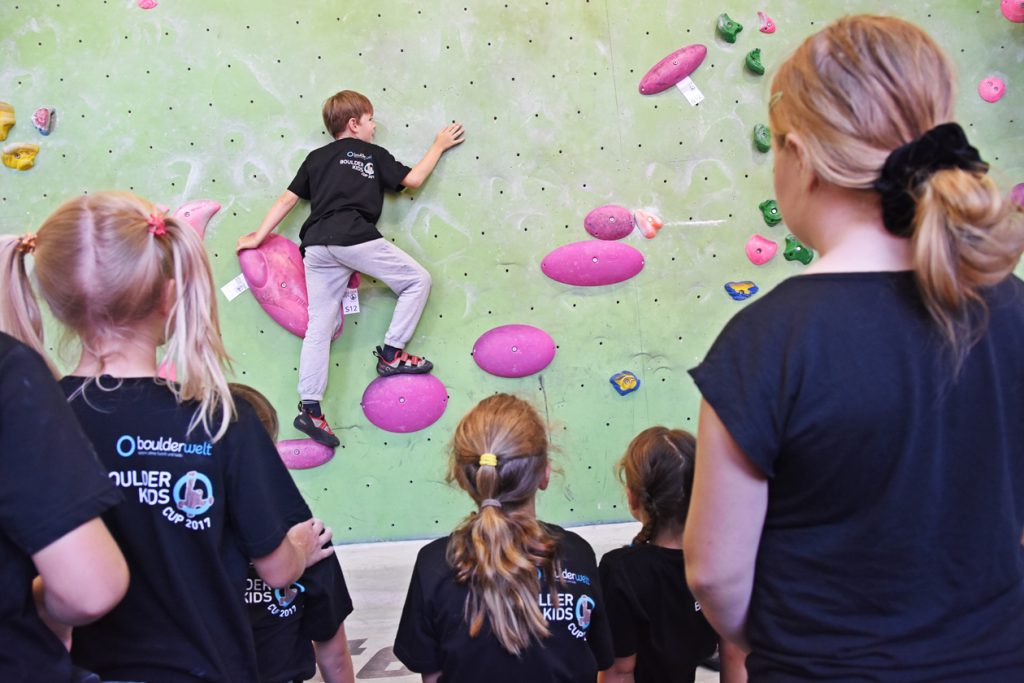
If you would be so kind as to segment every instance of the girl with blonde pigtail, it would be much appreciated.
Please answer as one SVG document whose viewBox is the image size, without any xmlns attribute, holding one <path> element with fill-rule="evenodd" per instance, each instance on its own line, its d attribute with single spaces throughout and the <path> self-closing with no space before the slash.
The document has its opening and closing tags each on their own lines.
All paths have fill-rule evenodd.
<svg viewBox="0 0 1024 683">
<path fill-rule="evenodd" d="M 268 584 L 287 587 L 308 566 L 331 553 L 320 548 L 330 535 L 309 511 L 249 404 L 231 399 L 223 371 L 228 357 L 221 341 L 209 264 L 198 236 L 188 224 L 166 216 L 152 203 L 127 193 L 105 192 L 69 199 L 44 221 L 34 236 L 0 238 L 0 269 L 12 295 L 0 302 L 0 325 L 40 352 L 45 351 L 40 315 L 29 276 L 30 270 L 41 297 L 80 350 L 74 370 L 59 383 L 124 501 L 101 516 L 127 559 L 132 577 L 125 600 L 97 622 L 74 630 L 72 660 L 110 680 L 258 680 L 255 657 L 240 588 L 250 558 Z M 157 352 L 160 346 L 176 369 L 177 382 L 158 378 Z"/>
<path fill-rule="evenodd" d="M 448 477 L 466 491 L 478 506 L 450 535 L 424 546 L 417 558 L 394 649 L 400 660 L 429 683 L 442 679 L 447 682 L 590 682 L 612 662 L 611 644 L 593 549 L 574 533 L 536 519 L 535 493 L 547 487 L 551 471 L 545 425 L 531 404 L 508 394 L 498 394 L 481 401 L 458 423 L 452 443 Z"/>
</svg>

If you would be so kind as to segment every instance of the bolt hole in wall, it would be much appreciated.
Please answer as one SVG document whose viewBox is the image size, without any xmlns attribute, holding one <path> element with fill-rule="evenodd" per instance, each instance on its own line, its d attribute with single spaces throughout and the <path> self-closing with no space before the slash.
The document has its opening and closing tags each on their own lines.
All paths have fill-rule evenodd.
<svg viewBox="0 0 1024 683">
<path fill-rule="evenodd" d="M 723 283 L 755 282 L 761 293 L 805 267 L 778 257 L 755 267 L 743 249 L 754 233 L 782 245 L 788 228 L 765 225 L 757 205 L 773 195 L 770 152 L 760 153 L 750 141 L 754 124 L 767 123 L 766 96 L 773 70 L 804 36 L 841 14 L 864 11 L 902 14 L 937 35 L 958 64 L 960 117 L 1005 189 L 1024 179 L 1024 141 L 1013 117 L 1023 103 L 1016 51 L 1024 28 L 1003 18 L 997 2 L 941 4 L 923 14 L 876 0 L 812 1 L 770 6 L 743 0 L 725 8 L 655 0 L 650 2 L 435 1 L 428 10 L 412 0 L 376 3 L 162 1 L 148 11 L 125 2 L 3 3 L 0 101 L 11 104 L 17 120 L 4 143 L 37 143 L 35 166 L 25 172 L 1 167 L 0 230 L 17 234 L 37 225 L 64 197 L 111 188 L 127 188 L 170 207 L 208 197 L 223 207 L 208 223 L 205 240 L 218 287 L 240 273 L 233 246 L 239 234 L 253 230 L 309 150 L 326 142 L 318 108 L 325 97 L 342 88 L 358 89 L 374 100 L 378 142 L 408 164 L 419 159 L 440 127 L 457 120 L 466 126 L 466 143 L 447 154 L 425 186 L 386 201 L 380 230 L 430 270 L 434 288 L 409 350 L 430 357 L 450 396 L 442 418 L 421 432 L 387 433 L 368 422 L 359 405 L 362 393 L 375 376 L 370 352 L 383 338 L 396 298 L 382 282 L 363 280 L 359 313 L 347 317 L 344 332 L 332 346 L 329 389 L 323 403 L 344 445 L 326 465 L 293 473 L 303 492 L 342 542 L 434 536 L 449 529 L 467 510 L 466 497 L 443 484 L 446 446 L 457 419 L 479 399 L 502 390 L 529 397 L 551 418 L 561 475 L 539 501 L 541 517 L 564 524 L 623 520 L 628 516 L 611 468 L 634 434 L 654 423 L 695 428 L 698 396 L 687 375 L 727 320 L 745 305 L 723 291 Z M 234 359 L 234 374 L 267 394 L 282 414 L 282 439 L 302 436 L 290 431 L 300 340 L 268 319 L 250 293 L 229 301 L 217 295 L 224 337 Z M 610 203 L 657 214 L 665 226 L 650 240 L 635 230 L 620 241 L 643 254 L 643 269 L 629 280 L 593 287 L 565 285 L 543 275 L 539 263 L 556 247 L 594 239 L 582 227 L 588 211 Z M 506 324 L 530 324 L 548 332 L 559 347 L 538 391 L 538 377 L 504 378 L 484 373 L 469 356 L 475 340 L 488 330 Z M 638 92 L 639 79 L 664 56 L 693 43 L 707 46 L 707 58 L 690 76 L 705 98 L 695 107 L 675 86 L 649 97 Z M 723 9 L 746 27 L 731 44 L 715 33 L 716 18 Z M 1006 95 L 991 104 L 978 97 L 978 83 L 992 75 L 1005 80 Z M 619 396 L 608 378 L 627 369 L 642 381 L 639 390 Z M 54 107 L 57 121 L 46 137 L 32 127 L 32 112 Z M 294 241 L 308 208 L 301 203 L 278 231 Z M 757 10 L 768 10 L 779 29 L 771 35 L 758 32 Z M 746 54 L 759 48 L 765 75 L 753 75 L 744 64 Z"/>
</svg>

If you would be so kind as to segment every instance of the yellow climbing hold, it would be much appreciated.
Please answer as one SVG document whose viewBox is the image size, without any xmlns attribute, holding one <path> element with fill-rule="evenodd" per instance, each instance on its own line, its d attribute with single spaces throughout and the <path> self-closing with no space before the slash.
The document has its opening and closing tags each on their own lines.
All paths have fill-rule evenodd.
<svg viewBox="0 0 1024 683">
<path fill-rule="evenodd" d="M 11 127 L 15 124 L 16 121 L 14 109 L 12 105 L 6 102 L 0 102 L 0 141 L 5 140 Z"/>
<path fill-rule="evenodd" d="M 4 147 L 2 153 L 2 161 L 4 165 L 10 168 L 21 171 L 30 169 L 34 164 L 34 160 L 40 149 L 39 145 L 32 143 L 12 143 Z"/>
</svg>

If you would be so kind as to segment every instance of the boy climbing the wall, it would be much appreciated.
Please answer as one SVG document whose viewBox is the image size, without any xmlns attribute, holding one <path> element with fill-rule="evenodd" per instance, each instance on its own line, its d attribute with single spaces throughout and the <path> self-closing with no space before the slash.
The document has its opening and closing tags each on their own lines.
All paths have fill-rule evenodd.
<svg viewBox="0 0 1024 683">
<path fill-rule="evenodd" d="M 382 212 L 384 192 L 419 187 L 431 173 L 444 152 L 463 141 L 463 127 L 457 123 L 446 126 L 438 134 L 423 158 L 412 169 L 396 160 L 387 150 L 372 143 L 376 126 L 371 102 L 364 95 L 346 89 L 327 99 L 323 107 L 323 121 L 334 141 L 308 154 L 287 190 L 276 200 L 256 232 L 238 238 L 237 250 L 257 248 L 302 198 L 310 201 L 310 215 L 299 230 L 307 288 L 309 321 L 300 356 L 298 389 L 300 397 L 299 413 L 292 424 L 319 443 L 335 448 L 339 444 L 320 408 L 328 380 L 330 342 L 339 320 L 342 298 L 352 273 L 362 272 L 385 283 L 399 296 L 383 345 L 376 348 L 377 372 L 382 376 L 406 373 L 419 374 L 431 371 L 432 363 L 403 350 L 412 336 L 424 308 L 431 286 L 430 274 L 410 256 L 382 236 L 376 226 Z"/>
</svg>

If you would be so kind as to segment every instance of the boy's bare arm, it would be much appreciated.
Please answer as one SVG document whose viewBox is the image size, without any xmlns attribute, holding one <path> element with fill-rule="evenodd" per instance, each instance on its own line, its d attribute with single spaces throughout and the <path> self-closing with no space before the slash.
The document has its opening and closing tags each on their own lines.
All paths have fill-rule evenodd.
<svg viewBox="0 0 1024 683">
<path fill-rule="evenodd" d="M 411 169 L 402 182 L 405 187 L 414 188 L 420 187 L 434 169 L 442 154 L 449 149 L 463 142 L 464 129 L 461 124 L 454 123 L 441 129 L 428 151 L 420 161 Z"/>
<path fill-rule="evenodd" d="M 241 236 L 237 242 L 236 251 L 257 248 L 263 241 L 280 223 L 295 205 L 300 197 L 287 189 L 273 204 L 256 232 Z"/>
</svg>

